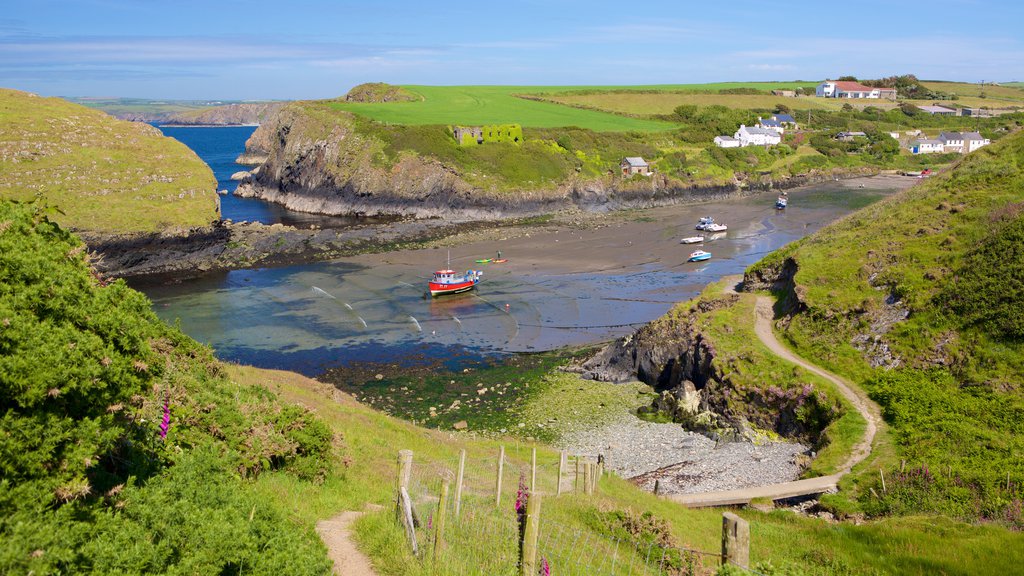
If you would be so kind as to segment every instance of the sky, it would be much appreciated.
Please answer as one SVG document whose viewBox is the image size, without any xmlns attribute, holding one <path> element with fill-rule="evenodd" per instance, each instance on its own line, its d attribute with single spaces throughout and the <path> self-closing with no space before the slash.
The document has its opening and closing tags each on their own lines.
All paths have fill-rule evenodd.
<svg viewBox="0 0 1024 576">
<path fill-rule="evenodd" d="M 912 72 L 920 78 L 975 82 L 1024 80 L 1024 3 L 1019 0 L 930 0 L 923 2 L 860 0 L 855 2 L 726 0 L 637 2 L 554 0 L 399 1 L 255 0 L 77 0 L 8 0 L 0 14 L 0 86 L 55 96 L 77 96 L 236 100 L 329 98 L 339 96 L 356 84 L 375 80 L 394 84 L 613 85 L 697 83 L 729 81 L 818 80 L 846 75 L 869 79 Z"/>
</svg>

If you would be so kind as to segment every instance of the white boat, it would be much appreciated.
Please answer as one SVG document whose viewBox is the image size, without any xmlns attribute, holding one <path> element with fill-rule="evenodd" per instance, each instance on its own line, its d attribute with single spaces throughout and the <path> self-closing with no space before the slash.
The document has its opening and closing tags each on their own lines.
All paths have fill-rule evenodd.
<svg viewBox="0 0 1024 576">
<path fill-rule="evenodd" d="M 709 260 L 712 256 L 712 254 L 702 250 L 697 250 L 690 254 L 688 261 L 691 262 L 695 262 Z"/>
<path fill-rule="evenodd" d="M 689 237 L 681 238 L 680 243 L 683 244 L 693 244 L 700 243 L 704 241 L 704 236 L 693 236 Z"/>
<path fill-rule="evenodd" d="M 709 232 L 719 232 L 726 231 L 728 227 L 723 224 L 712 223 L 708 225 L 703 229 Z"/>
<path fill-rule="evenodd" d="M 714 219 L 711 217 L 701 217 L 698 223 L 695 228 L 698 230 L 703 230 L 707 229 L 707 226 L 714 224 Z"/>
</svg>

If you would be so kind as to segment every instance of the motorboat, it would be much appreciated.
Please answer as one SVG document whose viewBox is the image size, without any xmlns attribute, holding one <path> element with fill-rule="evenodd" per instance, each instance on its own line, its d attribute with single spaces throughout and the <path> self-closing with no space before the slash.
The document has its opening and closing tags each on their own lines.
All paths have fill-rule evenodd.
<svg viewBox="0 0 1024 576">
<path fill-rule="evenodd" d="M 687 262 L 696 262 L 709 260 L 712 256 L 712 254 L 708 252 L 701 250 L 697 250 L 690 254 Z"/>
</svg>

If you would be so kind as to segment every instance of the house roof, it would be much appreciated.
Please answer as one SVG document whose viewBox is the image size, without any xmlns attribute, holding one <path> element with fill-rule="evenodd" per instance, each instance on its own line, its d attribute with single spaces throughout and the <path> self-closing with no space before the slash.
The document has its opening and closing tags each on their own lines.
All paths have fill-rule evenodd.
<svg viewBox="0 0 1024 576">
<path fill-rule="evenodd" d="M 740 130 L 752 135 L 755 134 L 765 135 L 769 135 L 778 137 L 780 135 L 774 130 L 763 128 L 741 126 Z"/>
<path fill-rule="evenodd" d="M 986 139 L 977 132 L 971 132 L 967 133 L 963 133 L 964 140 L 974 140 L 974 141 Z"/>
<path fill-rule="evenodd" d="M 859 131 L 843 131 L 845 132 L 840 132 L 836 135 L 839 137 L 846 136 L 866 136 L 866 133 Z"/>
<path fill-rule="evenodd" d="M 864 85 L 858 82 L 850 81 L 836 81 L 834 83 L 837 89 L 847 92 L 869 92 L 875 89 Z"/>
<path fill-rule="evenodd" d="M 955 110 L 941 106 L 933 105 L 924 105 L 917 107 L 922 110 L 933 114 L 937 113 L 946 112 L 955 112 Z"/>
<path fill-rule="evenodd" d="M 648 162 L 644 161 L 642 157 L 626 157 L 623 161 L 634 167 L 644 167 L 648 166 Z"/>
<path fill-rule="evenodd" d="M 920 139 L 915 142 L 919 145 L 923 145 L 926 144 L 936 146 L 940 146 L 944 144 L 943 141 L 936 139 Z"/>
<path fill-rule="evenodd" d="M 958 132 L 940 132 L 939 139 L 943 141 L 960 140 L 964 140 L 964 135 Z"/>
<path fill-rule="evenodd" d="M 774 114 L 773 117 L 776 121 L 780 122 L 789 123 L 795 123 L 795 120 L 793 116 L 789 114 Z"/>
<path fill-rule="evenodd" d="M 781 127 L 781 122 L 777 120 L 769 119 L 761 119 L 760 122 L 761 126 L 776 127 Z"/>
<path fill-rule="evenodd" d="M 715 140 L 728 141 L 737 141 L 737 139 L 731 136 L 724 135 L 720 135 L 715 138 Z"/>
</svg>

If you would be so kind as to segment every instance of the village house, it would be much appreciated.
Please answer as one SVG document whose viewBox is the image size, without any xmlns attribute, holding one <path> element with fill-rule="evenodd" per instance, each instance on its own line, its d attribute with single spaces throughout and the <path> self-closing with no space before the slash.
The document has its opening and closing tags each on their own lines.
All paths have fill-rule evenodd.
<svg viewBox="0 0 1024 576">
<path fill-rule="evenodd" d="M 783 125 L 794 129 L 798 128 L 797 122 L 793 116 L 789 114 L 783 114 L 780 113 L 771 115 L 771 119 L 778 122 Z"/>
<path fill-rule="evenodd" d="M 910 149 L 913 154 L 920 154 L 941 153 L 945 151 L 944 143 L 938 139 L 920 139 L 912 142 Z"/>
<path fill-rule="evenodd" d="M 483 137 L 483 131 L 481 127 L 473 127 L 455 126 L 453 129 L 455 140 L 461 144 L 466 144 L 474 142 L 478 144 L 482 144 L 484 140 Z"/>
<path fill-rule="evenodd" d="M 847 142 L 852 142 L 855 138 L 862 137 L 867 137 L 866 133 L 859 131 L 843 131 L 845 132 L 840 132 L 836 135 L 836 139 L 840 141 Z"/>
<path fill-rule="evenodd" d="M 939 136 L 938 140 L 942 142 L 945 152 L 956 152 L 966 154 L 974 151 L 986 145 L 990 144 L 990 140 L 981 136 L 978 132 L 961 133 L 957 132 L 941 132 Z"/>
<path fill-rule="evenodd" d="M 757 127 L 776 131 L 780 134 L 784 134 L 784 128 L 781 122 L 774 119 L 763 119 L 760 117 L 758 117 L 758 122 Z"/>
<path fill-rule="evenodd" d="M 897 95 L 897 90 L 890 88 L 875 88 L 869 87 L 854 81 L 826 81 L 819 84 L 816 88 L 816 96 L 830 98 L 867 99 L 882 99 L 895 100 Z"/>
<path fill-rule="evenodd" d="M 741 125 L 738 131 L 734 134 L 734 138 L 739 141 L 740 147 L 744 147 L 752 145 L 767 146 L 778 145 L 781 141 L 781 134 L 775 130 L 755 127 L 748 127 Z"/>
<path fill-rule="evenodd" d="M 620 162 L 620 166 L 623 176 L 630 176 L 635 174 L 650 175 L 651 173 L 649 165 L 642 157 L 626 157 Z"/>
<path fill-rule="evenodd" d="M 715 145 L 722 148 L 731 148 L 740 147 L 740 142 L 735 138 L 728 136 L 717 136 L 714 140 Z"/>
</svg>

